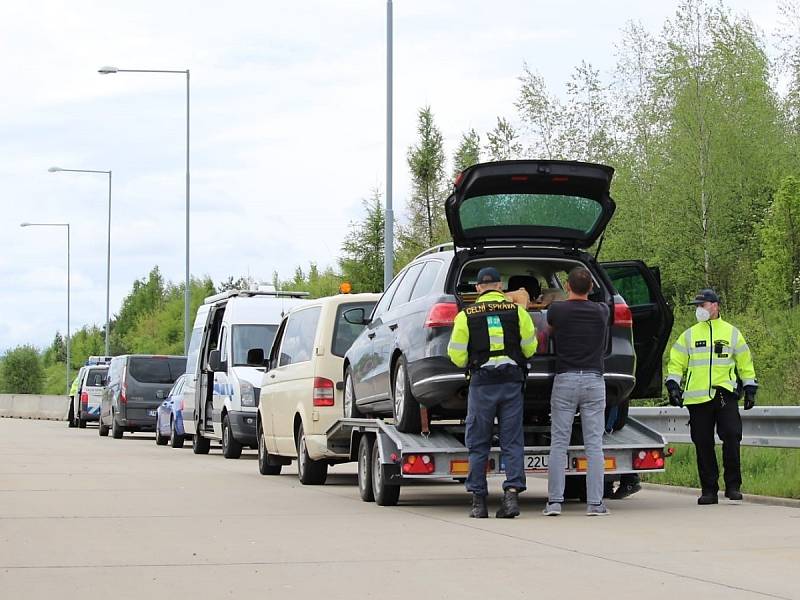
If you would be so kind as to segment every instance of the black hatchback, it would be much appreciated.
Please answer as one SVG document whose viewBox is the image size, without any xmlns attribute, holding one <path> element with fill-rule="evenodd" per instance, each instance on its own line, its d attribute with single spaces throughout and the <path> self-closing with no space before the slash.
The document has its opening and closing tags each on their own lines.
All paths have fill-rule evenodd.
<svg viewBox="0 0 800 600">
<path fill-rule="evenodd" d="M 548 334 L 546 318 L 548 305 L 565 299 L 564 283 L 571 268 L 584 265 L 592 274 L 595 282 L 589 299 L 608 304 L 610 333 L 604 357 L 608 407 L 620 406 L 615 428 L 623 427 L 629 399 L 660 396 L 661 358 L 672 327 L 672 312 L 661 292 L 658 271 L 637 260 L 599 264 L 587 250 L 601 237 L 616 208 L 609 191 L 614 169 L 604 165 L 567 161 L 533 161 L 525 160 L 477 164 L 460 173 L 445 206 L 448 224 L 454 243 L 435 247 L 417 256 L 395 277 L 369 316 L 352 310 L 346 318 L 366 326 L 344 357 L 344 416 L 393 417 L 402 432 L 420 432 L 420 405 L 427 407 L 431 418 L 465 418 L 468 385 L 464 370 L 453 365 L 446 352 L 456 313 L 476 300 L 475 282 L 480 268 L 493 265 L 501 274 L 505 290 L 526 289 L 531 299 L 528 309 L 536 327 L 539 345 L 529 364 L 525 401 L 526 421 L 533 422 L 548 415 L 555 368 L 554 342 Z"/>
</svg>

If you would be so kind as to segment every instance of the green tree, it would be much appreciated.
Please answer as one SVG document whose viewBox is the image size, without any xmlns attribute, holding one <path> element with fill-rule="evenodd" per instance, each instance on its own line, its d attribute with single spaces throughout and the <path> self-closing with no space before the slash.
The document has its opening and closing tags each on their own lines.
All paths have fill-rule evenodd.
<svg viewBox="0 0 800 600">
<path fill-rule="evenodd" d="M 362 201 L 365 213 L 363 220 L 350 223 L 349 232 L 342 244 L 342 254 L 339 259 L 339 265 L 344 279 L 350 282 L 355 292 L 380 292 L 383 288 L 384 249 L 385 221 L 381 193 L 376 188 L 368 200 Z"/>
<path fill-rule="evenodd" d="M 471 129 L 462 135 L 453 157 L 453 174 L 454 178 L 462 171 L 472 165 L 479 163 L 481 159 L 480 154 L 480 135 L 473 129 Z"/>
<path fill-rule="evenodd" d="M 765 304 L 774 308 L 781 308 L 797 305 L 800 288 L 800 177 L 790 176 L 782 180 L 760 232 L 762 256 L 757 264 L 758 284 L 758 297 Z"/>
<path fill-rule="evenodd" d="M 44 371 L 38 351 L 32 345 L 21 345 L 7 351 L 0 361 L 0 390 L 5 393 L 30 394 L 42 394 L 44 379 Z M 66 383 L 62 378 L 62 392 Z"/>
<path fill-rule="evenodd" d="M 519 134 L 507 119 L 498 116 L 495 128 L 491 131 L 487 133 L 487 142 L 485 148 L 489 156 L 490 160 L 495 161 L 515 159 L 521 156 L 523 148 L 519 138 Z"/>
</svg>

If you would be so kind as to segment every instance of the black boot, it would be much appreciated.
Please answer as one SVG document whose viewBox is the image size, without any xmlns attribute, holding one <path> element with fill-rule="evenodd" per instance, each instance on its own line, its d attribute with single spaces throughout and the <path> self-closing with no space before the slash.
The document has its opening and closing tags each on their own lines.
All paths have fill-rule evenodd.
<svg viewBox="0 0 800 600">
<path fill-rule="evenodd" d="M 486 500 L 486 496 L 476 495 L 478 494 L 473 494 L 472 499 L 472 508 L 470 514 L 470 518 L 488 518 L 488 512 Z"/>
<path fill-rule="evenodd" d="M 513 518 L 520 515 L 520 511 L 518 501 L 518 491 L 512 488 L 505 490 L 500 507 L 496 513 L 496 518 Z"/>
<path fill-rule="evenodd" d="M 707 505 L 718 504 L 718 492 L 713 492 L 703 491 L 701 496 L 698 498 L 697 503 L 699 505 Z"/>
<path fill-rule="evenodd" d="M 739 502 L 743 500 L 743 496 L 740 490 L 736 488 L 729 488 L 731 489 L 726 489 L 725 494 L 726 498 L 727 498 L 731 501 L 735 502 Z"/>
</svg>

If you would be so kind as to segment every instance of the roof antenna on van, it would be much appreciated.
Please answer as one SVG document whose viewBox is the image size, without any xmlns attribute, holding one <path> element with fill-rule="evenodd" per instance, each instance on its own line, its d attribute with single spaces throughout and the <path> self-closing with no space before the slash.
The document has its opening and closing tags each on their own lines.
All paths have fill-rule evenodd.
<svg viewBox="0 0 800 600">
<path fill-rule="evenodd" d="M 604 239 L 605 235 L 605 231 L 601 236 L 598 243 L 594 258 L 596 262 L 603 244 Z"/>
</svg>

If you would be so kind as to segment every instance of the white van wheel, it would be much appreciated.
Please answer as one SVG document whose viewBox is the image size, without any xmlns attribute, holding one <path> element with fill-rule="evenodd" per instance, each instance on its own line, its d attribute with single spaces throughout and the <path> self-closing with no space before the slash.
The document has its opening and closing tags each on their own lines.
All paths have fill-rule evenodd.
<svg viewBox="0 0 800 600">
<path fill-rule="evenodd" d="M 298 475 L 302 484 L 307 485 L 321 485 L 326 482 L 328 465 L 325 462 L 312 460 L 308 454 L 302 423 L 300 424 L 297 435 Z"/>
<path fill-rule="evenodd" d="M 230 425 L 229 415 L 225 414 L 222 423 L 222 446 L 223 456 L 227 459 L 239 459 L 242 453 L 242 446 L 233 436 Z"/>
</svg>

